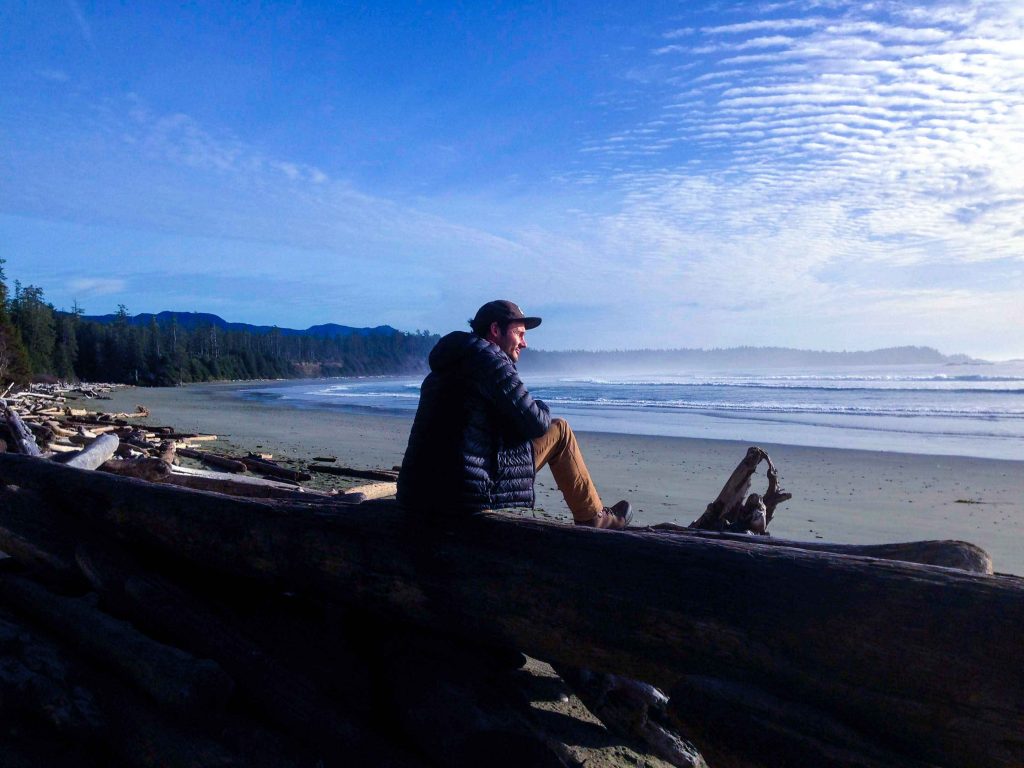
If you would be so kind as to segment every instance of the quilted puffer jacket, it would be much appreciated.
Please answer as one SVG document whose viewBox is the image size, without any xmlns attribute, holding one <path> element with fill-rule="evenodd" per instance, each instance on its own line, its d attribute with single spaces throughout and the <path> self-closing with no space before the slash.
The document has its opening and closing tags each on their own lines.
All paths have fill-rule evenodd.
<svg viewBox="0 0 1024 768">
<path fill-rule="evenodd" d="M 498 346 L 469 332 L 452 332 L 441 339 L 428 357 L 431 371 L 421 386 L 420 400 L 398 480 L 398 502 L 406 508 L 426 511 L 475 510 L 490 508 L 533 507 L 535 473 L 531 440 L 546 433 L 551 419 L 547 405 L 531 396 L 519 378 L 514 363 Z"/>
</svg>

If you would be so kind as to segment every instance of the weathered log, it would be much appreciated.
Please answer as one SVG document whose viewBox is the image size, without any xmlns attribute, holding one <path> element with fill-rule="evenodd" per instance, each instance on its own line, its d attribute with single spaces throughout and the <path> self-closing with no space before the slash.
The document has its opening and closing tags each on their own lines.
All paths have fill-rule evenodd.
<svg viewBox="0 0 1024 768">
<path fill-rule="evenodd" d="M 318 464 L 309 465 L 309 471 L 315 472 L 356 478 L 386 481 L 395 481 L 397 477 L 397 472 L 382 470 L 367 470 L 330 465 Z"/>
<path fill-rule="evenodd" d="M 310 473 L 290 469 L 282 466 L 274 462 L 262 459 L 250 454 L 251 455 L 239 459 L 245 466 L 248 470 L 261 474 L 292 481 L 307 481 L 311 479 Z"/>
<path fill-rule="evenodd" d="M 662 523 L 646 529 L 668 534 L 683 535 L 714 540 L 723 540 L 767 546 L 780 546 L 852 556 L 859 556 L 947 567 L 983 574 L 993 574 L 993 562 L 987 552 L 976 545 L 961 541 L 939 540 L 871 545 L 840 544 L 824 542 L 811 542 L 780 539 L 772 537 L 694 529 L 670 523 Z"/>
<path fill-rule="evenodd" d="M 210 466 L 225 470 L 232 473 L 242 473 L 246 471 L 247 467 L 242 461 L 225 456 L 208 452 L 184 448 L 178 448 L 177 454 L 184 457 L 196 459 Z"/>
<path fill-rule="evenodd" d="M 67 453 L 77 453 L 81 451 L 81 447 L 75 445 L 55 442 L 50 444 L 48 447 L 48 452 L 60 454 Z"/>
<path fill-rule="evenodd" d="M 45 422 L 57 437 L 70 437 L 77 433 L 74 431 L 63 427 L 59 421 L 51 419 Z"/>
<path fill-rule="evenodd" d="M 394 482 L 378 482 L 355 486 L 346 489 L 346 494 L 358 494 L 362 495 L 364 500 L 371 500 L 395 496 L 397 492 L 397 484 Z"/>
<path fill-rule="evenodd" d="M 158 703 L 185 716 L 196 718 L 219 711 L 230 696 L 233 686 L 232 681 L 214 661 L 195 659 L 177 649 L 155 642 L 127 624 L 101 612 L 82 599 L 57 596 L 26 578 L 8 574 L 0 575 L 0 599 L 18 612 L 29 616 L 52 632 L 72 640 L 81 651 L 97 662 L 117 672 Z"/>
<path fill-rule="evenodd" d="M 185 432 L 178 432 L 171 429 L 150 427 L 149 430 L 160 435 L 160 439 L 181 440 L 185 440 L 195 442 L 210 442 L 218 440 L 218 435 L 201 434 Z"/>
<path fill-rule="evenodd" d="M 192 489 L 256 498 L 283 498 L 292 499 L 334 496 L 324 492 L 302 488 L 296 484 L 269 479 L 198 470 L 174 465 L 170 474 L 162 482 L 173 484 Z"/>
<path fill-rule="evenodd" d="M 46 446 L 55 439 L 55 435 L 52 429 L 45 424 L 32 422 L 26 422 L 26 425 L 35 438 L 37 445 Z"/>
<path fill-rule="evenodd" d="M 105 434 L 99 437 L 80 452 L 64 462 L 65 466 L 89 470 L 94 470 L 112 458 L 119 444 L 119 440 L 115 435 Z"/>
<path fill-rule="evenodd" d="M 175 464 L 177 450 L 174 441 L 166 440 L 161 442 L 159 449 L 158 459 L 169 466 Z"/>
<path fill-rule="evenodd" d="M 56 395 L 41 392 L 29 391 L 23 391 L 18 393 L 18 398 L 25 398 L 47 400 L 54 400 L 58 399 Z"/>
<path fill-rule="evenodd" d="M 137 433 L 133 432 L 131 436 L 127 437 L 121 437 L 122 442 L 137 449 L 141 452 L 150 456 L 155 456 L 161 450 L 146 440 L 140 438 Z M 176 445 L 173 442 L 165 443 L 172 446 Z"/>
<path fill-rule="evenodd" d="M 131 477 L 152 482 L 165 482 L 171 473 L 171 466 L 160 459 L 146 456 L 127 459 L 112 459 L 106 462 L 98 468 L 100 471 L 127 477 Z"/>
<path fill-rule="evenodd" d="M 7 406 L 5 402 L 0 400 L 3 406 L 7 426 L 15 441 L 17 449 L 22 453 L 31 456 L 40 456 L 42 452 L 31 432 L 22 421 L 17 411 Z"/>
<path fill-rule="evenodd" d="M 948 569 L 796 549 L 637 531 L 607 532 L 491 512 L 463 518 L 418 517 L 381 501 L 349 508 L 343 514 L 317 515 L 262 502 L 221 497 L 84 472 L 18 455 L 0 455 L 0 480 L 37 488 L 99 525 L 112 527 L 142 546 L 155 547 L 203 567 L 352 602 L 422 624 L 521 649 L 537 658 L 641 679 L 669 692 L 688 674 L 733 680 L 810 708 L 910 764 L 1014 766 L 1024 763 L 1024 654 L 1019 639 L 1024 631 L 1024 580 L 1007 576 L 982 576 Z M 798 753 L 800 744 L 812 735 L 795 725 L 773 731 L 777 750 Z"/>
<path fill-rule="evenodd" d="M 320 502 L 344 504 L 354 504 L 366 501 L 367 497 L 356 488 L 340 493 L 320 491 L 278 481 L 170 465 L 159 459 L 146 457 L 127 460 L 110 460 L 99 468 L 103 472 L 152 482 L 173 485 L 195 490 L 249 498 L 283 500 L 298 502 Z"/>
</svg>

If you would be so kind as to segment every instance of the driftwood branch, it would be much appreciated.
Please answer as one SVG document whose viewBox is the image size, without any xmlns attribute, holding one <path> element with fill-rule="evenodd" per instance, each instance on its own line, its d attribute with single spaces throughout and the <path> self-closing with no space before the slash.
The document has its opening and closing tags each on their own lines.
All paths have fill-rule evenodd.
<svg viewBox="0 0 1024 768">
<path fill-rule="evenodd" d="M 758 447 L 750 447 L 745 456 L 726 482 L 718 496 L 698 519 L 691 523 L 690 528 L 712 530 L 747 531 L 758 534 L 764 534 L 778 504 L 792 498 L 792 494 L 786 492 L 779 486 L 777 470 L 766 452 Z M 751 485 L 752 476 L 762 461 L 767 463 L 768 488 L 763 496 L 756 494 L 747 495 Z"/>
</svg>

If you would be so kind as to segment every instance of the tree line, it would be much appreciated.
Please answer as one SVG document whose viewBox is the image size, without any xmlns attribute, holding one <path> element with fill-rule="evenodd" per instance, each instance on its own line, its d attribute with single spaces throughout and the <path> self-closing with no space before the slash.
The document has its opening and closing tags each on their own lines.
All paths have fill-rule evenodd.
<svg viewBox="0 0 1024 768">
<path fill-rule="evenodd" d="M 437 337 L 424 332 L 410 333 L 398 331 L 330 337 L 283 334 L 276 328 L 267 333 L 222 329 L 214 325 L 185 329 L 174 320 L 159 324 L 154 317 L 148 326 L 132 325 L 126 306 L 120 305 L 112 323 L 101 323 L 83 318 L 83 310 L 76 304 L 71 311 L 60 311 L 45 301 L 43 289 L 15 281 L 13 291 L 9 290 L 0 258 L 0 384 L 25 383 L 33 379 L 52 379 L 113 382 L 152 386 L 169 386 L 215 380 L 389 374 L 421 371 Z"/>
</svg>

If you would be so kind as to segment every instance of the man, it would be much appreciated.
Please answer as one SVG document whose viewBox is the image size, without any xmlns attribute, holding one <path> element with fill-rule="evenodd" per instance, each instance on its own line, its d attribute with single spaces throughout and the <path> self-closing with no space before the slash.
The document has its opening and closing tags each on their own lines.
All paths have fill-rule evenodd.
<svg viewBox="0 0 1024 768">
<path fill-rule="evenodd" d="M 398 481 L 398 502 L 408 509 L 427 511 L 475 511 L 491 508 L 535 506 L 534 482 L 537 470 L 548 464 L 577 525 L 619 529 L 628 526 L 632 516 L 630 504 L 623 500 L 611 507 L 604 507 L 585 465 L 574 434 L 565 420 L 551 418 L 547 404 L 531 396 L 518 376 L 516 365 L 521 350 L 527 348 L 526 331 L 541 325 L 541 318 L 525 316 L 516 304 L 501 299 L 484 304 L 470 323 L 472 333 L 457 331 L 443 337 L 428 356 L 431 372 L 423 382 L 419 404 Z"/>
</svg>

